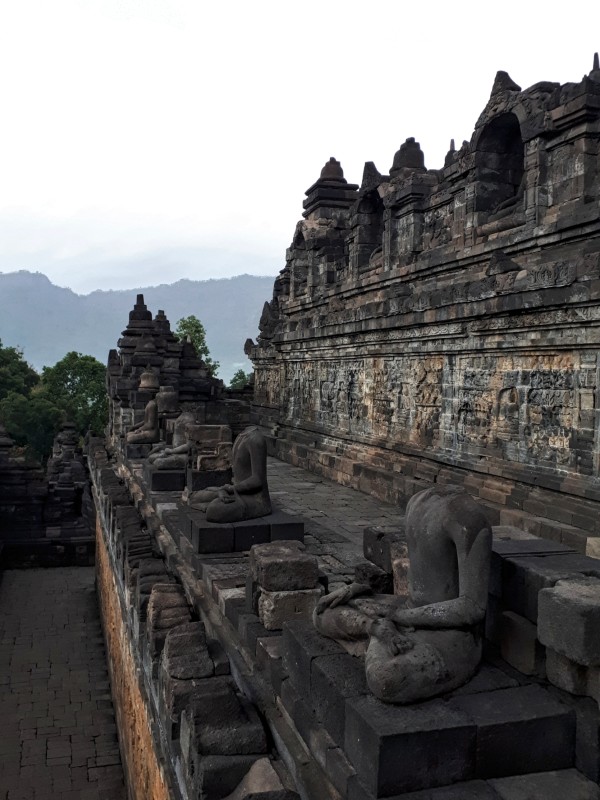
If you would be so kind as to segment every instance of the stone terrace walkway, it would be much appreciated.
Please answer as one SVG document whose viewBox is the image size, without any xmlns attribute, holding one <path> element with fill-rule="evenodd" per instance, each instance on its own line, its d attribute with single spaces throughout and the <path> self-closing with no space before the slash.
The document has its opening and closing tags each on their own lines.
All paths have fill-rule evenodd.
<svg viewBox="0 0 600 800">
<path fill-rule="evenodd" d="M 94 568 L 80 567 L 5 571 L 0 577 L 0 800 L 125 800 L 125 791 L 94 583 Z"/>
<path fill-rule="evenodd" d="M 290 513 L 300 515 L 318 525 L 341 533 L 362 551 L 363 529 L 368 526 L 395 526 L 405 514 L 397 507 L 353 489 L 341 486 L 335 482 L 273 458 L 268 458 L 268 477 L 270 494 L 277 505 Z"/>
</svg>

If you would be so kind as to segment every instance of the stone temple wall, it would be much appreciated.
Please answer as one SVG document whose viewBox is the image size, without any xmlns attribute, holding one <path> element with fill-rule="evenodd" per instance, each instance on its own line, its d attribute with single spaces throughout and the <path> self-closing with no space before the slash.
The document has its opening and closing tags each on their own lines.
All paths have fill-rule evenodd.
<svg viewBox="0 0 600 800">
<path fill-rule="evenodd" d="M 361 187 L 346 182 L 340 164 L 332 158 L 310 189 L 283 269 L 275 281 L 273 299 L 265 304 L 257 344 L 248 339 L 245 348 L 255 367 L 254 417 L 269 436 L 273 454 L 380 497 L 400 503 L 432 481 L 462 483 L 487 505 L 493 520 L 521 524 L 537 534 L 565 541 L 583 551 L 594 552 L 600 521 L 597 503 L 600 499 L 600 397 L 597 390 L 600 365 L 600 71 L 596 57 L 593 70 L 579 82 L 564 85 L 542 82 L 522 91 L 506 73 L 498 72 L 490 97 L 470 140 L 456 150 L 453 142 L 441 170 L 426 170 L 419 144 L 409 138 L 395 155 L 389 175 L 380 174 L 373 163 L 366 163 Z"/>
</svg>

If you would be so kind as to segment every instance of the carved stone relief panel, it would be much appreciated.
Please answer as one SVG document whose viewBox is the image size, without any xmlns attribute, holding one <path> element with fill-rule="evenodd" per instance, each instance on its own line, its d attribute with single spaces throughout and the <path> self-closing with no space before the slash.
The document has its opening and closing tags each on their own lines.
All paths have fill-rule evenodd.
<svg viewBox="0 0 600 800">
<path fill-rule="evenodd" d="M 433 208 L 426 211 L 424 215 L 424 222 L 423 245 L 424 249 L 431 249 L 438 246 L 446 244 L 450 241 L 452 236 L 453 214 L 453 208 L 451 204 Z"/>
<path fill-rule="evenodd" d="M 314 365 L 310 362 L 287 362 L 285 366 L 282 396 L 283 400 L 283 411 L 285 418 L 296 422 L 313 420 L 315 415 L 315 394 L 316 386 Z"/>
<path fill-rule="evenodd" d="M 257 404 L 271 407 L 279 405 L 281 400 L 281 379 L 279 367 L 268 369 L 262 369 L 256 370 L 255 377 L 255 382 L 254 397 Z"/>
<path fill-rule="evenodd" d="M 447 448 L 469 452 L 492 451 L 510 461 L 568 469 L 577 469 L 578 459 L 574 434 L 579 424 L 580 409 L 589 407 L 589 388 L 582 388 L 586 397 L 580 397 L 579 366 L 575 355 L 525 356 L 491 356 L 459 357 L 452 379 L 452 413 L 443 417 L 451 424 L 451 430 L 445 429 L 444 443 Z"/>
<path fill-rule="evenodd" d="M 529 372 L 525 371 L 523 377 L 529 382 L 526 397 L 527 409 L 526 423 L 523 431 L 528 460 L 532 459 L 541 464 L 574 468 L 576 464 L 576 453 L 572 445 L 572 439 L 574 428 L 577 423 L 577 393 L 576 378 L 571 359 L 565 356 L 552 359 L 546 358 Z"/>
<path fill-rule="evenodd" d="M 449 441 L 462 449 L 477 448 L 485 448 L 490 442 L 493 432 L 494 409 L 497 391 L 496 365 L 497 359 L 493 356 L 460 357 L 452 380 L 454 387 L 453 407 L 449 419 L 453 428 L 453 435 Z"/>
</svg>

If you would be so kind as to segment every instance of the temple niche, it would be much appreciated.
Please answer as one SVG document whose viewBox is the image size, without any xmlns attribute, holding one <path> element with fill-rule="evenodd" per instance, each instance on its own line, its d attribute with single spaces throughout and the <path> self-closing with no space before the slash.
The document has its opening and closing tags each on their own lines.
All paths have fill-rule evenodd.
<svg viewBox="0 0 600 800">
<path fill-rule="evenodd" d="M 600 501 L 600 439 L 597 377 L 600 309 L 600 238 L 598 173 L 600 161 L 600 72 L 595 61 L 593 70 L 577 83 L 540 82 L 524 90 L 505 72 L 498 72 L 471 138 L 457 147 L 453 139 L 442 166 L 431 169 L 417 139 L 408 137 L 393 156 L 388 175 L 367 161 L 360 185 L 349 184 L 337 159 L 331 157 L 307 192 L 302 220 L 297 224 L 284 268 L 276 280 L 272 301 L 266 304 L 257 341 L 245 344 L 257 377 L 252 419 L 264 430 L 271 454 L 397 503 L 436 480 L 464 483 L 483 501 L 493 521 L 522 522 L 529 513 L 537 515 L 536 529 L 560 540 L 576 528 L 578 549 L 589 547 L 587 535 L 598 531 L 597 518 L 557 509 L 558 496 Z"/>
</svg>

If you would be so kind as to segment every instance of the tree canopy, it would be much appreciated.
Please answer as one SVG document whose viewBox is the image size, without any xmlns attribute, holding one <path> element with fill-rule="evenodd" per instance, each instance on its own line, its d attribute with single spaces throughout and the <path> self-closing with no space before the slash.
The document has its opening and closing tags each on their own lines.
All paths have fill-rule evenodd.
<svg viewBox="0 0 600 800">
<path fill-rule="evenodd" d="M 229 389 L 243 389 L 247 385 L 249 381 L 252 376 L 252 373 L 246 373 L 243 369 L 239 368 L 234 374 L 229 385 Z"/>
<path fill-rule="evenodd" d="M 31 390 L 40 380 L 39 376 L 33 369 L 24 359 L 23 354 L 18 348 L 12 347 L 4 347 L 0 339 L 0 401 L 12 392 L 22 395 L 28 395 Z"/>
<path fill-rule="evenodd" d="M 188 337 L 194 346 L 198 355 L 204 362 L 211 377 L 216 377 L 220 364 L 211 358 L 209 349 L 206 342 L 206 331 L 201 321 L 194 314 L 180 319 L 177 323 L 174 334 L 180 341 L 184 341 Z"/>
<path fill-rule="evenodd" d="M 52 367 L 44 367 L 41 377 L 26 363 L 21 352 L 16 348 L 4 348 L 0 341 L 0 419 L 17 445 L 23 446 L 36 458 L 43 459 L 50 454 L 54 437 L 60 428 L 61 423 L 68 419 L 74 423 L 79 434 L 84 435 L 88 429 L 100 434 L 106 425 L 108 405 L 105 384 L 105 367 L 93 357 L 74 352 L 69 353 Z"/>
<path fill-rule="evenodd" d="M 53 439 L 58 432 L 63 419 L 63 411 L 52 402 L 44 397 L 34 394 L 27 396 L 15 392 L 11 392 L 0 401 L 0 417 L 7 431 L 17 445 L 23 446 L 35 459 L 42 459 L 48 456 L 52 449 Z"/>
<path fill-rule="evenodd" d="M 40 394 L 55 403 L 74 423 L 79 433 L 83 435 L 89 430 L 101 435 L 107 422 L 108 402 L 105 382 L 106 378 L 106 367 L 93 357 L 72 351 L 52 367 L 43 367 Z"/>
</svg>

